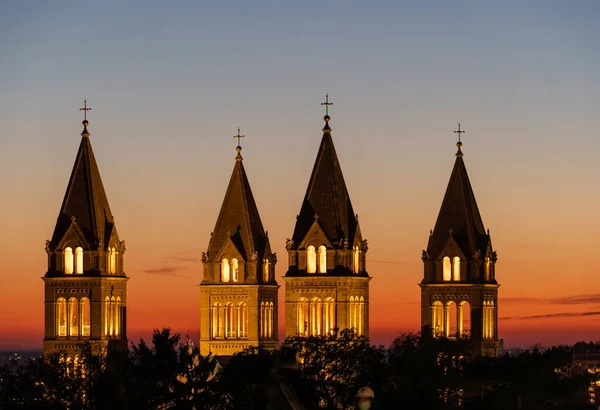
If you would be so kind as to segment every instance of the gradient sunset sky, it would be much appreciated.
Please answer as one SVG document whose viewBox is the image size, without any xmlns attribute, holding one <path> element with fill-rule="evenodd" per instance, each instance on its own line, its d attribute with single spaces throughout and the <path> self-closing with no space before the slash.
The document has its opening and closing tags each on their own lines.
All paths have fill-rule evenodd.
<svg viewBox="0 0 600 410">
<path fill-rule="evenodd" d="M 566 343 L 600 339 L 600 161 L 600 1 L 451 1 L 406 2 L 400 1 L 115 1 L 3 2 L 0 10 L 0 348 L 41 348 L 43 333 L 43 276 L 48 268 L 44 242 L 51 237 L 80 140 L 83 98 L 88 99 L 91 139 L 121 239 L 126 241 L 125 270 L 128 275 L 128 334 L 134 342 L 164 325 L 197 338 L 199 326 L 199 288 L 202 275 L 201 252 L 206 250 L 234 164 L 237 127 L 241 127 L 244 163 L 265 228 L 279 257 L 276 276 L 281 286 L 286 269 L 285 239 L 291 236 L 322 134 L 324 93 L 330 93 L 333 137 L 350 195 L 369 248 L 367 267 L 371 277 L 371 336 L 374 343 L 389 343 L 399 332 L 419 329 L 420 282 L 423 271 L 420 256 L 436 219 L 455 158 L 455 131 L 458 120 L 464 129 L 464 158 L 486 228 L 490 229 L 498 260 L 500 334 L 507 346 Z M 283 330 L 283 289 L 280 293 L 280 326 Z"/>
</svg>

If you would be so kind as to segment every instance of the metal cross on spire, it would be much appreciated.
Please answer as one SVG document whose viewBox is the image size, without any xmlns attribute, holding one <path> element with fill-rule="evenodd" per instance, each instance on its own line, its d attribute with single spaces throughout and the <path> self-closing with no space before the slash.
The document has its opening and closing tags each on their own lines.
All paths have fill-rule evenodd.
<svg viewBox="0 0 600 410">
<path fill-rule="evenodd" d="M 84 121 L 87 121 L 87 111 L 91 110 L 91 108 L 87 107 L 87 101 L 88 100 L 84 99 L 84 106 L 83 108 L 79 108 L 80 111 L 84 111 Z"/>
<path fill-rule="evenodd" d="M 461 125 L 459 121 L 458 126 L 458 130 L 456 130 L 453 132 L 458 134 L 458 144 L 459 142 L 462 146 L 461 139 L 461 134 L 465 133 L 465 131 L 463 130 L 461 130 Z"/>
<path fill-rule="evenodd" d="M 326 116 L 328 116 L 328 110 L 329 106 L 333 105 L 333 103 L 329 102 L 328 92 L 327 94 L 326 92 L 326 98 L 325 102 L 321 103 L 321 106 L 325 106 L 326 112 Z"/>
<path fill-rule="evenodd" d="M 238 126 L 238 131 L 237 135 L 233 135 L 235 136 L 233 137 L 238 139 L 238 147 L 241 147 L 241 138 L 244 138 L 244 135 L 240 135 L 240 129 Z"/>
</svg>

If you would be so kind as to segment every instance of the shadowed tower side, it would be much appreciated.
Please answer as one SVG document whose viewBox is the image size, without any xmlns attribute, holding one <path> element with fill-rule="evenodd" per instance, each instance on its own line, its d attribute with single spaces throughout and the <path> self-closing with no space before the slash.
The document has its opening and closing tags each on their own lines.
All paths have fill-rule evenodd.
<svg viewBox="0 0 600 410">
<path fill-rule="evenodd" d="M 203 356 L 212 353 L 219 356 L 229 356 L 253 346 L 258 346 L 268 349 L 275 349 L 278 341 L 278 286 L 275 275 L 276 254 L 271 252 L 268 236 L 263 227 L 244 167 L 239 140 L 244 137 L 237 130 L 238 146 L 233 171 L 214 230 L 211 234 L 207 252 L 202 255 L 204 276 L 200 286 L 201 321 L 200 326 L 200 349 Z"/>
<path fill-rule="evenodd" d="M 70 359 L 77 360 L 76 355 L 81 345 L 89 341 L 95 351 L 127 351 L 126 324 L 126 284 L 128 279 L 123 269 L 123 255 L 125 251 L 125 243 L 120 241 L 91 145 L 87 119 L 84 119 L 79 149 L 52 237 L 45 245 L 48 258 L 48 270 L 43 278 L 45 287 L 45 334 L 43 346 L 45 355 L 61 350 L 68 351 Z M 90 109 L 87 104 L 83 108 L 84 112 Z"/>
<path fill-rule="evenodd" d="M 353 209 L 332 139 L 328 111 L 326 111 L 323 135 L 303 202 L 296 223 L 292 238 L 287 240 L 286 247 L 288 254 L 288 270 L 285 276 L 285 337 L 299 336 L 303 337 L 333 334 L 335 330 L 354 329 L 358 335 L 369 336 L 369 277 L 366 268 L 367 241 L 363 240 L 357 216 Z M 327 98 L 324 104 L 327 110 L 331 104 Z"/>
<path fill-rule="evenodd" d="M 460 338 L 468 339 L 476 355 L 498 356 L 498 285 L 495 275 L 496 253 L 493 249 L 489 232 L 485 230 L 468 176 L 463 158 L 460 125 L 457 132 L 459 137 L 458 148 L 453 169 L 434 229 L 430 233 L 427 249 L 422 252 L 422 258 L 424 265 L 424 277 L 421 283 L 421 320 L 423 332 L 430 332 L 435 337 Z"/>
</svg>

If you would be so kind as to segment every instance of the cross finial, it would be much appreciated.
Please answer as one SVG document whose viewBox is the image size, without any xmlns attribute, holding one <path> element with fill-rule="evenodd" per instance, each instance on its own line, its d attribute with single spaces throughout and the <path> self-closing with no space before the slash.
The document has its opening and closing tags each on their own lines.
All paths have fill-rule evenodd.
<svg viewBox="0 0 600 410">
<path fill-rule="evenodd" d="M 328 92 L 327 94 L 326 92 L 326 98 L 325 102 L 321 103 L 322 106 L 325 106 L 326 111 L 326 115 L 328 118 L 328 110 L 329 106 L 333 105 L 333 103 L 329 102 Z"/>
<path fill-rule="evenodd" d="M 461 130 L 461 125 L 459 121 L 458 126 L 458 130 L 456 130 L 453 132 L 458 134 L 458 141 L 457 145 L 460 144 L 459 147 L 462 146 L 461 138 L 461 134 L 465 133 L 465 131 L 463 130 Z"/>
<path fill-rule="evenodd" d="M 83 108 L 79 108 L 80 111 L 84 111 L 84 121 L 87 121 L 87 111 L 91 110 L 91 108 L 89 107 L 87 107 L 87 101 L 88 100 L 84 99 L 84 106 Z"/>
<path fill-rule="evenodd" d="M 237 135 L 233 135 L 235 136 L 233 137 L 238 139 L 238 144 L 236 148 L 236 150 L 238 153 L 238 157 L 242 158 L 240 153 L 242 149 L 241 146 L 241 138 L 245 138 L 243 137 L 245 136 L 240 134 L 240 129 L 238 126 L 238 130 Z"/>
</svg>

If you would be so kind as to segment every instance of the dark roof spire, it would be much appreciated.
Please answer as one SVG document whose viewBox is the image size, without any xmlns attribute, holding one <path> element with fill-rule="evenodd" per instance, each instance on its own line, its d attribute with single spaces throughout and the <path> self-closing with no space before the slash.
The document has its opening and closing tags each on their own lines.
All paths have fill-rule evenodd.
<svg viewBox="0 0 600 410">
<path fill-rule="evenodd" d="M 299 244 L 305 237 L 317 216 L 319 223 L 330 241 L 337 244 L 343 239 L 353 243 L 358 224 L 345 183 L 332 138 L 329 123 L 328 106 L 333 104 L 329 102 L 328 94 L 325 102 L 321 104 L 326 107 L 325 124 L 323 135 L 306 192 L 296 224 L 292 239 L 294 243 Z"/>
<path fill-rule="evenodd" d="M 456 132 L 459 136 L 458 149 L 454 166 L 433 232 L 429 235 L 428 252 L 436 257 L 442 252 L 449 235 L 455 239 L 467 257 L 471 257 L 477 251 L 485 252 L 489 243 L 489 237 L 486 232 L 466 169 L 461 148 L 460 135 L 465 132 L 459 128 Z"/>
<path fill-rule="evenodd" d="M 208 247 L 208 257 L 216 257 L 229 236 L 243 256 L 247 261 L 256 252 L 259 257 L 263 257 L 268 244 L 268 240 L 261 221 L 260 217 L 243 164 L 242 158 L 240 154 L 241 148 L 238 139 L 243 138 L 238 129 L 238 135 L 234 136 L 238 141 L 237 149 L 238 153 L 228 187 Z"/>
<path fill-rule="evenodd" d="M 59 214 L 51 242 L 50 247 L 55 248 L 63 238 L 72 223 L 76 223 L 90 245 L 94 247 L 101 243 L 107 245 L 115 229 L 113 217 L 103 185 L 98 166 L 93 151 L 87 128 L 88 122 L 85 118 L 83 122 L 84 129 L 81 134 L 82 138 Z M 81 110 L 87 111 L 92 110 L 85 104 Z"/>
</svg>

